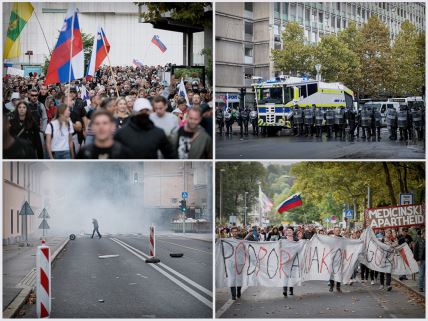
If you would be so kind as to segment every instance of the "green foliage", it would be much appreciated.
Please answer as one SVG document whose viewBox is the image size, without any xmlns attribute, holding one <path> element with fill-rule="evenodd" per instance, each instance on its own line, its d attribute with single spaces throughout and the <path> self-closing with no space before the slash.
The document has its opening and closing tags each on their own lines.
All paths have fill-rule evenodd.
<svg viewBox="0 0 428 321">
<path fill-rule="evenodd" d="M 326 35 L 314 46 L 304 42 L 304 29 L 297 23 L 288 23 L 282 35 L 284 50 L 272 50 L 272 59 L 276 69 L 290 75 L 315 75 L 314 67 L 316 63 L 321 63 L 321 74 L 324 80 L 331 82 L 340 81 L 355 92 L 359 98 L 367 97 L 376 98 L 392 96 L 421 95 L 422 87 L 425 82 L 425 33 L 417 33 L 414 25 L 406 20 L 401 26 L 401 30 L 395 41 L 391 42 L 388 27 L 374 15 L 359 29 L 354 22 L 350 22 L 348 27 L 337 34 Z"/>
<path fill-rule="evenodd" d="M 162 18 L 165 13 L 170 13 L 171 20 L 182 21 L 196 25 L 211 26 L 212 22 L 211 19 L 206 19 L 204 15 L 206 8 L 212 8 L 212 2 L 144 2 L 136 4 L 146 5 L 147 11 L 141 13 L 142 20 L 149 22 L 153 22 L 158 20 Z"/>
</svg>

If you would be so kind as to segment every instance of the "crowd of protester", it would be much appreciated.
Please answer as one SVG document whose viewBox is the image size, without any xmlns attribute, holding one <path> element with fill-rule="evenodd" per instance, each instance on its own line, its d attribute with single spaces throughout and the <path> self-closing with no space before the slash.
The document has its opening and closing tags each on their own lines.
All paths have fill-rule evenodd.
<svg viewBox="0 0 428 321">
<path fill-rule="evenodd" d="M 285 226 L 281 225 L 277 226 L 267 226 L 262 228 L 258 226 L 225 226 L 216 228 L 216 238 L 232 238 L 256 242 L 263 241 L 277 241 L 281 239 L 286 239 L 291 241 L 308 240 L 312 238 L 314 234 L 325 235 L 332 237 L 342 237 L 350 239 L 359 239 L 363 231 L 362 229 L 352 229 L 342 228 L 338 226 L 328 229 L 322 226 L 310 225 Z M 398 229 L 378 229 L 374 230 L 376 236 L 380 241 L 393 247 L 406 243 L 409 245 L 419 266 L 418 286 L 420 292 L 425 292 L 425 230 L 416 228 L 402 228 Z M 392 291 L 392 277 L 390 273 L 383 273 L 372 270 L 361 263 L 356 266 L 352 278 L 348 284 L 351 285 L 355 282 L 368 283 L 372 286 L 379 284 L 379 290 Z M 232 300 L 235 300 L 241 296 L 241 287 L 231 287 Z M 337 292 L 341 292 L 341 283 L 329 280 L 329 291 L 333 293 L 336 282 L 336 288 Z M 283 287 L 283 296 L 293 295 L 293 288 Z M 399 280 L 403 281 L 409 278 L 405 275 L 400 275 Z"/>
<path fill-rule="evenodd" d="M 208 159 L 212 158 L 212 92 L 204 86 L 200 79 L 192 79 L 184 83 L 189 103 L 179 92 L 179 84 L 181 79 L 177 79 L 172 75 L 169 83 L 160 79 L 166 67 L 101 67 L 93 78 L 73 81 L 68 84 L 45 85 L 43 77 L 31 73 L 29 77 L 3 76 L 3 156 L 8 159 L 66 159 L 79 158 L 88 159 L 129 158 L 146 159 L 151 158 Z"/>
</svg>

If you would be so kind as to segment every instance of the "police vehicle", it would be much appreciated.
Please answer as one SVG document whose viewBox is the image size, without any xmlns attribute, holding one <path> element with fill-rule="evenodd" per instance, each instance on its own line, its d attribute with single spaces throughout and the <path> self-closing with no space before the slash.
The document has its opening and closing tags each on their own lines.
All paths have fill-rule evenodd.
<svg viewBox="0 0 428 321">
<path fill-rule="evenodd" d="M 255 101 L 258 112 L 258 123 L 260 127 L 267 127 L 268 132 L 275 133 L 283 128 L 292 128 L 292 108 L 296 105 L 303 108 L 310 107 L 314 105 L 318 108 L 335 108 L 340 107 L 353 108 L 354 99 L 354 95 L 352 91 L 341 83 L 330 83 L 306 78 L 285 76 L 283 75 L 272 79 L 264 81 L 261 77 L 253 77 L 254 82 L 252 86 L 255 93 Z"/>
</svg>

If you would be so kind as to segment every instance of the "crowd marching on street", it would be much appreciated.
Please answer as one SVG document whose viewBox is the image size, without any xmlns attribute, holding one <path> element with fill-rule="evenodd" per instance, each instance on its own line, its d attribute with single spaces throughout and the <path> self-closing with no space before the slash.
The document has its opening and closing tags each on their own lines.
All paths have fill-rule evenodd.
<svg viewBox="0 0 428 321">
<path fill-rule="evenodd" d="M 353 141 L 361 135 L 362 139 L 368 141 L 381 141 L 381 128 L 387 126 L 389 139 L 393 141 L 424 141 L 425 119 L 425 109 L 422 103 L 416 103 L 411 105 L 402 104 L 396 109 L 391 103 L 386 110 L 383 123 L 381 111 L 369 104 L 364 104 L 360 110 L 340 108 L 329 108 L 305 107 L 294 106 L 291 111 L 292 115 L 289 125 L 294 136 L 300 136 L 322 138 L 324 132 L 327 138 L 338 138 L 344 141 Z M 241 107 L 236 110 L 229 107 L 225 109 L 219 105 L 216 110 L 216 120 L 219 135 L 233 135 L 232 126 L 236 121 L 240 129 L 240 136 L 249 136 L 249 126 L 251 125 L 253 135 L 267 135 L 267 127 L 259 127 L 257 108 Z"/>
<path fill-rule="evenodd" d="M 290 241 L 298 241 L 304 239 L 309 240 L 315 234 L 352 239 L 359 239 L 362 233 L 361 229 L 350 230 L 336 226 L 330 229 L 321 226 L 309 225 L 268 226 L 263 228 L 256 226 L 225 226 L 216 228 L 216 238 L 231 238 L 244 240 L 253 242 L 266 241 L 277 241 L 281 239 L 286 239 Z M 391 228 L 387 229 L 374 229 L 375 234 L 377 239 L 386 244 L 395 247 L 402 244 L 407 243 L 413 252 L 414 258 L 419 266 L 418 286 L 420 292 L 425 292 L 425 229 L 415 228 L 406 228 L 394 229 Z M 390 273 L 384 273 L 371 270 L 363 264 L 359 262 L 355 267 L 352 277 L 348 285 L 352 286 L 353 282 L 369 283 L 373 286 L 379 284 L 379 290 L 392 291 L 392 278 Z M 336 284 L 336 291 L 341 293 L 341 283 L 330 280 L 328 286 L 329 292 L 333 292 Z M 235 300 L 241 296 L 241 287 L 231 287 L 232 300 Z M 284 298 L 289 295 L 293 295 L 293 287 L 284 287 L 283 292 Z M 402 275 L 398 278 L 403 281 L 408 279 L 406 275 Z M 359 278 L 356 277 L 359 272 Z"/>
<path fill-rule="evenodd" d="M 35 74 L 25 77 L 5 75 L 3 81 L 3 152 L 6 159 L 69 159 L 76 158 L 89 159 L 132 158 L 143 159 L 170 158 L 189 159 L 212 159 L 212 94 L 210 89 L 205 88 L 201 81 L 185 81 L 171 77 L 170 83 L 161 80 L 160 76 L 170 65 L 154 67 L 139 65 L 138 66 L 100 67 L 94 76 L 72 81 L 68 84 L 59 83 L 46 86 L 44 77 Z"/>
</svg>

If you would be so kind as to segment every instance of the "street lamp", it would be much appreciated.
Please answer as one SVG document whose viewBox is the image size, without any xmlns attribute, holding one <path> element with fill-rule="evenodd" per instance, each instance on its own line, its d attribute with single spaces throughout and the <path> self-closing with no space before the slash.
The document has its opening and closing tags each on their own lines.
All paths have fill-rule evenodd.
<svg viewBox="0 0 428 321">
<path fill-rule="evenodd" d="M 221 221 L 223 209 L 223 175 L 226 170 L 224 169 L 220 169 L 220 207 L 219 220 L 221 225 Z"/>
<path fill-rule="evenodd" d="M 247 194 L 248 194 L 250 193 L 246 192 L 244 194 L 244 225 L 246 228 L 247 224 L 247 209 L 246 200 Z"/>
</svg>

